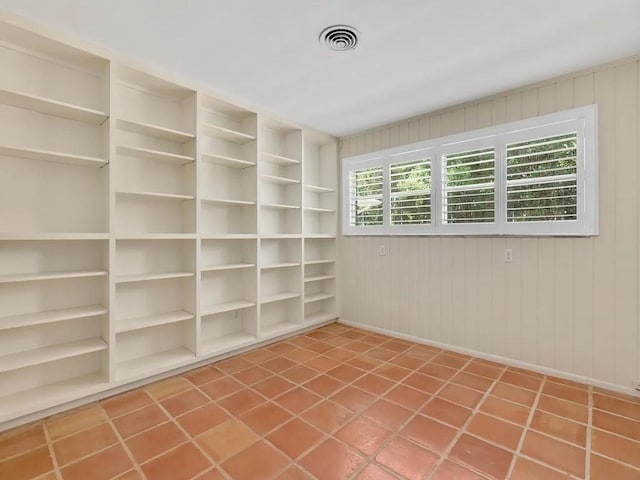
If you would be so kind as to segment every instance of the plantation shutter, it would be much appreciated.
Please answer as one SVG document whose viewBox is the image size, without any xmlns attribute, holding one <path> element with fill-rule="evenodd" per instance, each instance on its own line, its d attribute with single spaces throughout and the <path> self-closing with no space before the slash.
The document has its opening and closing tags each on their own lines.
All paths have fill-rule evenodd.
<svg viewBox="0 0 640 480">
<path fill-rule="evenodd" d="M 369 168 L 350 171 L 350 196 L 349 217 L 351 226 L 378 226 L 383 225 L 383 166 L 378 166 Z"/>
<path fill-rule="evenodd" d="M 487 148 L 444 155 L 442 159 L 442 170 L 443 174 L 442 217 L 443 224 L 478 223 L 493 223 L 495 219 L 495 151 L 494 147 Z"/>
<path fill-rule="evenodd" d="M 577 132 L 507 144 L 506 153 L 507 168 L 506 170 L 507 222 L 529 222 L 577 220 Z"/>
<path fill-rule="evenodd" d="M 423 225 L 431 223 L 431 159 L 421 159 L 400 163 L 390 164 L 390 203 L 391 225 Z"/>
</svg>

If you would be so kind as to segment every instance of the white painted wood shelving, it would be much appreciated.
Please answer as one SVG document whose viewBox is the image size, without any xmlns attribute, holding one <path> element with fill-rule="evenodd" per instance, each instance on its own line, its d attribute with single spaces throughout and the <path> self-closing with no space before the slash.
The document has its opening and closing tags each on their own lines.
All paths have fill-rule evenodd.
<svg viewBox="0 0 640 480">
<path fill-rule="evenodd" d="M 10 18 L 0 18 L 0 257 L 0 429 L 34 418 L 52 408 L 228 352 L 339 317 L 336 298 L 337 140 L 228 103 L 203 92 L 31 31 Z"/>
</svg>

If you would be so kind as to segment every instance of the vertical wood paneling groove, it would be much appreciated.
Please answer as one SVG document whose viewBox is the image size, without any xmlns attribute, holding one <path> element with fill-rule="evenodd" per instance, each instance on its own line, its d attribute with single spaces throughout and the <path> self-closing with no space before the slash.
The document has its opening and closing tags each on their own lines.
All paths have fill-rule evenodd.
<svg viewBox="0 0 640 480">
<path fill-rule="evenodd" d="M 340 237 L 341 300 L 344 319 L 360 323 L 588 377 L 628 388 L 640 378 L 640 194 L 640 145 L 640 65 L 637 59 L 532 87 L 382 127 L 341 140 L 341 155 L 345 157 L 594 103 L 598 104 L 599 168 L 599 236 L 587 238 L 406 237 Z M 513 263 L 504 263 L 504 248 L 513 249 Z M 379 256 L 378 248 L 383 242 L 387 247 L 387 256 Z"/>
</svg>

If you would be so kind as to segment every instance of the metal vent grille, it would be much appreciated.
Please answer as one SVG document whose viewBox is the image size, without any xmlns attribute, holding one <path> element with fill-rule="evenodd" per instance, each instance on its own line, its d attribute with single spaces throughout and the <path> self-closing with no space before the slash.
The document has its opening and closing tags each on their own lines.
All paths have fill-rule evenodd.
<svg viewBox="0 0 640 480">
<path fill-rule="evenodd" d="M 345 51 L 354 49 L 358 45 L 359 39 L 359 32 L 356 28 L 346 25 L 335 25 L 325 28 L 320 34 L 319 39 L 320 43 L 335 51 Z"/>
</svg>

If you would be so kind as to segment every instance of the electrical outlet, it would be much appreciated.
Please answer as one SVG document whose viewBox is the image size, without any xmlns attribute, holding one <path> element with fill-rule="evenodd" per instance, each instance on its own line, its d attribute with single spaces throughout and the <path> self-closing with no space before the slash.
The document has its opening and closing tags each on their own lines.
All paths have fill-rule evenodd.
<svg viewBox="0 0 640 480">
<path fill-rule="evenodd" d="M 513 261 L 513 253 L 512 249 L 505 249 L 504 252 L 504 262 L 507 263 L 512 263 Z"/>
<path fill-rule="evenodd" d="M 387 252 L 386 251 L 386 246 L 384 245 L 380 245 L 379 248 L 379 255 L 381 256 L 385 256 Z"/>
</svg>

